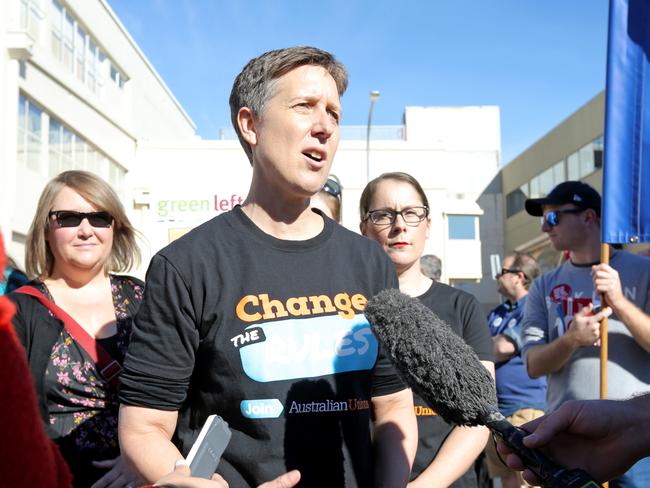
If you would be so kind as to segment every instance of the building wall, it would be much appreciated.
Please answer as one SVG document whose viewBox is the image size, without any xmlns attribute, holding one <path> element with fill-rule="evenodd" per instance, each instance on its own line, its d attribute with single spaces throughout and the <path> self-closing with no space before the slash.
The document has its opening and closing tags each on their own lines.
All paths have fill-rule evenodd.
<svg viewBox="0 0 650 488">
<path fill-rule="evenodd" d="M 561 182 L 570 179 L 567 164 L 569 157 L 577 153 L 581 148 L 604 134 L 604 92 L 601 92 L 503 168 L 503 205 L 507 213 L 507 195 L 560 161 L 564 161 L 564 173 Z M 539 219 L 530 216 L 522 210 L 504 220 L 504 242 L 506 250 L 521 250 L 538 254 L 549 248 L 548 240 L 541 233 Z M 579 178 L 595 187 L 600 192 L 602 188 L 602 169 L 597 168 L 592 172 Z M 548 191 L 560 181 L 556 181 Z"/>
<path fill-rule="evenodd" d="M 127 173 L 136 166 L 136 145 L 142 139 L 172 137 L 177 140 L 196 139 L 194 124 L 103 0 L 7 0 L 0 5 L 0 139 L 0 175 L 2 183 L 0 225 L 10 254 L 22 265 L 24 238 L 29 228 L 40 192 L 50 178 L 64 169 L 85 169 L 98 173 L 113 185 L 126 202 L 131 198 Z"/>
<path fill-rule="evenodd" d="M 482 261 L 483 277 L 479 283 L 464 285 L 464 289 L 476 295 L 487 312 L 502 300 L 496 290 L 496 283 L 493 276 L 498 270 L 497 261 L 489 258 L 497 255 L 499 260 L 515 251 L 529 253 L 535 256 L 544 271 L 556 267 L 562 257 L 560 252 L 553 249 L 546 235 L 542 233 L 539 218 L 528 215 L 523 208 L 524 199 L 543 197 L 558 183 L 571 179 L 579 179 L 602 191 L 602 136 L 604 132 L 604 91 L 594 97 L 501 169 L 499 173 L 478 199 L 478 203 L 485 212 L 481 219 Z"/>
<path fill-rule="evenodd" d="M 418 117 L 410 117 L 411 107 L 406 107 L 406 129 L 395 134 L 419 133 L 417 141 L 399 137 L 386 140 L 370 140 L 370 179 L 388 171 L 405 171 L 416 177 L 427 193 L 431 209 L 431 234 L 424 252 L 438 255 L 443 261 L 443 281 L 478 281 L 482 276 L 481 247 L 478 218 L 483 212 L 475 201 L 498 170 L 500 149 L 499 128 L 499 111 L 497 107 L 417 108 Z M 155 252 L 186 230 L 230 208 L 233 202 L 242 202 L 247 193 L 251 175 L 251 168 L 237 140 L 232 139 L 213 141 L 192 141 L 181 143 L 166 141 L 146 141 L 138 144 L 136 165 L 129 175 L 136 194 L 135 200 L 149 202 L 138 205 L 137 220 L 146 231 L 148 253 Z M 343 191 L 342 225 L 359 233 L 359 199 L 368 177 L 366 140 L 341 140 L 331 171 L 341 180 Z M 474 239 L 449 239 L 449 226 L 456 216 L 470 216 L 475 219 Z M 434 131 L 449 117 L 449 113 L 455 113 L 442 137 Z M 157 174 L 156 180 L 152 181 L 151 174 Z M 459 145 L 461 140 L 467 141 L 465 146 Z"/>
</svg>

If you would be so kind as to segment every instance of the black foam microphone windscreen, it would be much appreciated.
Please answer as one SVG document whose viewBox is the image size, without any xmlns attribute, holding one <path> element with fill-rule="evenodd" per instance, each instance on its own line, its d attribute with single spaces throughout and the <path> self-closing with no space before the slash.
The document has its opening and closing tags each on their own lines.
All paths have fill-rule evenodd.
<svg viewBox="0 0 650 488">
<path fill-rule="evenodd" d="M 414 391 L 420 395 L 445 421 L 459 425 L 484 425 L 481 416 L 497 408 L 496 390 L 491 375 L 481 363 L 473 349 L 465 343 L 463 339 L 453 332 L 450 326 L 419 301 L 394 290 L 385 290 L 367 303 L 365 313 L 377 337 L 384 347 L 386 353 Z"/>
<path fill-rule="evenodd" d="M 395 290 L 384 290 L 367 302 L 365 313 L 375 334 L 382 345 L 386 354 L 408 384 L 418 394 L 447 422 L 459 425 L 486 425 L 494 434 L 499 436 L 548 487 L 600 487 L 597 483 L 583 470 L 567 470 L 551 462 L 539 451 L 525 447 L 522 441 L 525 433 L 511 425 L 498 410 L 496 392 L 492 378 L 475 353 L 445 322 L 418 300 Z"/>
</svg>

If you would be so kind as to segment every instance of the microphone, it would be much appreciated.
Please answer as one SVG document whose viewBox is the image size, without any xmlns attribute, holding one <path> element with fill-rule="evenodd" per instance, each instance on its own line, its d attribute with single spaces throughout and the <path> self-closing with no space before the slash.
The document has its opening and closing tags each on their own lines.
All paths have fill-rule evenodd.
<svg viewBox="0 0 650 488">
<path fill-rule="evenodd" d="M 545 486 L 552 488 L 596 488 L 602 486 L 583 470 L 567 470 L 551 461 L 539 451 L 525 446 L 522 441 L 526 433 L 512 425 L 498 410 L 495 386 L 491 376 L 480 362 L 475 352 L 440 318 L 418 300 L 395 290 L 384 290 L 366 303 L 365 314 L 375 334 L 389 358 L 409 386 L 419 395 L 447 422 L 466 426 L 485 425 L 498 436 L 521 458 L 525 465 L 543 481 Z"/>
</svg>

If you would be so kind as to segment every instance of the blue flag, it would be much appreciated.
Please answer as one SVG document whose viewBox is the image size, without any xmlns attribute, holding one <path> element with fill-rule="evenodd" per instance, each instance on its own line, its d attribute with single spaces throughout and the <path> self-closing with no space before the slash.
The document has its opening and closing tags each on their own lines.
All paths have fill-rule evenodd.
<svg viewBox="0 0 650 488">
<path fill-rule="evenodd" d="M 621 243 L 650 242 L 650 0 L 610 0 L 604 149 L 602 241 L 606 243 Z"/>
</svg>

